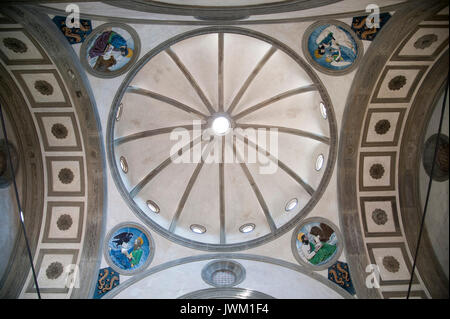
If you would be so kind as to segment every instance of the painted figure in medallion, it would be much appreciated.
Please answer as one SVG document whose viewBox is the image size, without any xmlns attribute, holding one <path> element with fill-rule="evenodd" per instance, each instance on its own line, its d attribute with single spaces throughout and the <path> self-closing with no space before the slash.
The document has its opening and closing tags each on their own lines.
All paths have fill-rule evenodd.
<svg viewBox="0 0 450 319">
<path fill-rule="evenodd" d="M 87 58 L 89 65 L 96 71 L 108 73 L 119 69 L 126 65 L 130 60 L 134 53 L 133 49 L 134 45 L 133 40 L 129 34 L 124 30 L 118 28 L 110 27 L 97 36 L 88 47 Z"/>
<path fill-rule="evenodd" d="M 322 67 L 331 70 L 344 70 L 354 63 L 358 54 L 358 46 L 352 35 L 343 27 L 339 25 L 329 24 L 324 24 L 315 27 L 309 36 L 307 41 L 308 51 L 312 59 Z"/>
<path fill-rule="evenodd" d="M 307 262 L 313 265 L 320 265 L 327 262 L 335 255 L 337 248 L 336 243 L 337 239 L 333 229 L 325 223 L 312 223 L 304 226 L 298 234 L 297 237 L 297 248 L 301 257 Z"/>
<path fill-rule="evenodd" d="M 126 228 L 122 228 L 115 232 L 109 243 L 109 255 L 113 263 L 119 268 L 127 271 L 136 269 L 140 267 L 144 264 L 150 253 L 149 242 L 148 237 L 137 228 L 128 227 Z"/>
</svg>

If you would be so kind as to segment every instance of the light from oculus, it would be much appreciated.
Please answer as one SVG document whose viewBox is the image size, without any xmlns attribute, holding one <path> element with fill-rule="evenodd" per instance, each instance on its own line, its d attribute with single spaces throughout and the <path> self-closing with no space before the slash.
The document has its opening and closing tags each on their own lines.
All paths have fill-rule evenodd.
<svg viewBox="0 0 450 319">
<path fill-rule="evenodd" d="M 213 122 L 212 123 L 212 129 L 216 135 L 225 135 L 229 130 L 231 126 L 230 120 L 225 117 L 221 116 L 216 118 L 215 118 Z"/>
</svg>

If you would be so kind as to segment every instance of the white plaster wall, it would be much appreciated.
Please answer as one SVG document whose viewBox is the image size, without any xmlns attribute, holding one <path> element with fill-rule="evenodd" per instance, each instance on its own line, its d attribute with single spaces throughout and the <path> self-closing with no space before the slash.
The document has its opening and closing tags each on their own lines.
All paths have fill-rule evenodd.
<svg viewBox="0 0 450 319">
<path fill-rule="evenodd" d="M 246 269 L 246 277 L 243 282 L 234 287 L 255 290 L 267 294 L 278 299 L 342 299 L 343 297 L 333 290 L 322 283 L 302 273 L 277 265 L 261 262 L 240 259 L 236 260 Z M 172 267 L 144 278 L 118 294 L 115 299 L 152 299 L 177 298 L 191 292 L 212 287 L 204 282 L 201 277 L 201 269 L 212 260 L 199 261 Z"/>
</svg>

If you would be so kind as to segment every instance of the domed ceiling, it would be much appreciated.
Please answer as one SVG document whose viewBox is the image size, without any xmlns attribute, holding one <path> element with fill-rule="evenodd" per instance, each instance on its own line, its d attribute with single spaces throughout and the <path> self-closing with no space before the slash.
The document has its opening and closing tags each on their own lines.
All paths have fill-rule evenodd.
<svg viewBox="0 0 450 319">
<path fill-rule="evenodd" d="M 424 1 L 378 0 L 382 30 L 367 27 L 368 1 L 346 0 L 245 0 L 241 1 L 191 0 L 76 2 L 83 28 L 67 28 L 68 0 L 51 3 L 1 6 L 0 20 L 0 100 L 12 110 L 11 122 L 20 123 L 24 129 L 17 130 L 20 174 L 24 176 L 24 217 L 33 256 L 28 260 L 24 239 L 17 242 L 0 283 L 0 296 L 37 298 L 37 283 L 43 298 L 186 298 L 261 297 L 310 299 L 315 298 L 448 298 L 448 275 L 442 269 L 448 262 L 448 237 L 439 214 L 429 214 L 418 254 L 418 232 L 422 215 L 419 186 L 428 179 L 420 161 L 427 119 L 443 88 L 448 67 L 448 3 L 442 0 Z M 330 31 L 340 48 L 322 55 L 319 42 L 331 41 Z M 381 275 L 369 286 L 367 268 Z M 29 260 L 35 265 L 36 281 L 29 270 Z M 104 40 L 113 41 L 117 45 L 105 46 Z M 80 283 L 71 280 L 79 273 Z"/>
<path fill-rule="evenodd" d="M 147 54 L 130 74 L 116 97 L 109 123 L 110 160 L 116 182 L 122 194 L 137 215 L 148 225 L 164 236 L 184 245 L 205 250 L 239 250 L 266 242 L 291 229 L 297 221 L 308 213 L 320 197 L 329 179 L 335 158 L 336 136 L 335 120 L 329 98 L 320 81 L 298 55 L 275 40 L 257 33 L 236 28 L 222 29 L 208 28 L 169 40 Z"/>
</svg>

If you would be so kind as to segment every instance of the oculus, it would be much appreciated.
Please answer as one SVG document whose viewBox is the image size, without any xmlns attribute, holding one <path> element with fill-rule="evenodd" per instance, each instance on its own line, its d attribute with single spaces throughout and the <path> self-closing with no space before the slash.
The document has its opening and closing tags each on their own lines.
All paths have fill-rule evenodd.
<svg viewBox="0 0 450 319">
<path fill-rule="evenodd" d="M 229 119 L 224 116 L 220 116 L 216 118 L 215 118 L 212 123 L 212 129 L 215 134 L 220 136 L 225 135 L 228 133 L 231 128 L 231 124 Z"/>
</svg>

